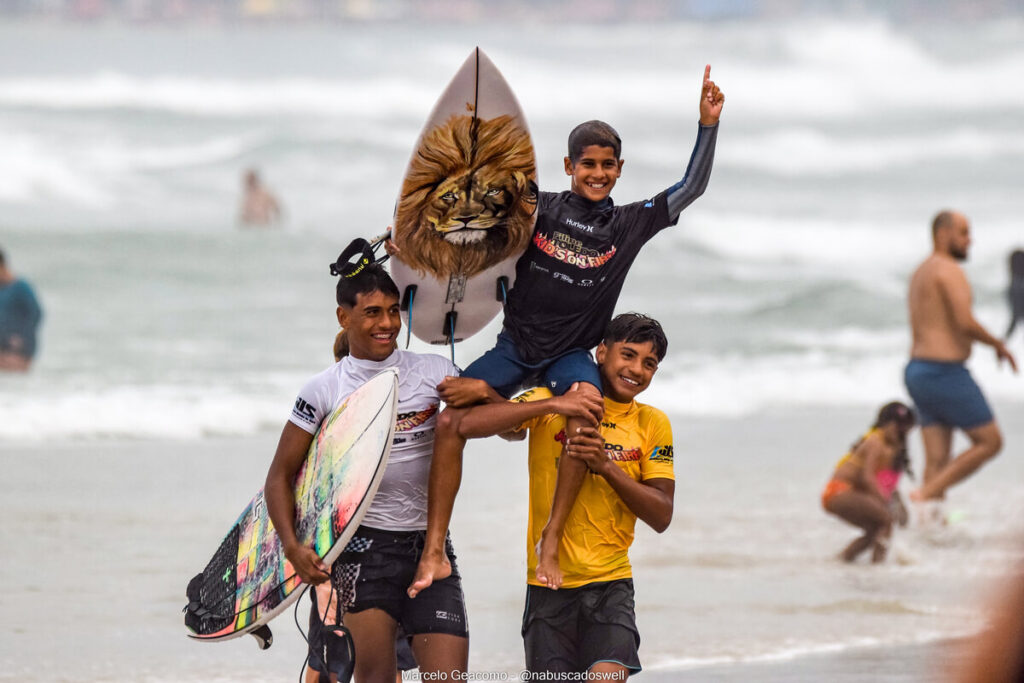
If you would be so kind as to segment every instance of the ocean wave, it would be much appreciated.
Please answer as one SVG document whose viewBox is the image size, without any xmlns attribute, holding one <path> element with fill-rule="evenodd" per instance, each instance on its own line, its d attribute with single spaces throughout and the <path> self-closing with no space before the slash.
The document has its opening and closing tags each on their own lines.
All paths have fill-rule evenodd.
<svg viewBox="0 0 1024 683">
<path fill-rule="evenodd" d="M 684 251 L 694 246 L 722 261 L 728 271 L 738 277 L 749 275 L 750 279 L 793 277 L 792 267 L 800 266 L 800 275 L 824 275 L 831 273 L 835 277 L 876 284 L 880 275 L 903 280 L 928 253 L 931 214 L 910 221 L 897 215 L 883 222 L 869 217 L 825 215 L 796 215 L 717 211 L 698 206 L 684 214 L 685 226 L 667 232 L 665 237 L 672 242 L 673 249 Z M 974 269 L 987 277 L 995 266 L 997 276 L 1005 279 L 1007 255 L 1022 244 L 1019 222 L 1003 216 L 986 216 L 977 222 L 969 260 L 963 265 L 970 275 Z"/>
<path fill-rule="evenodd" d="M 679 353 L 667 359 L 650 387 L 639 399 L 669 412 L 687 416 L 736 417 L 783 410 L 854 406 L 875 407 L 889 400 L 909 400 L 903 381 L 903 370 L 907 361 L 906 351 L 894 347 L 897 333 L 892 332 L 862 349 L 855 355 L 835 352 L 817 344 L 800 352 L 756 355 L 725 354 L 716 356 Z M 993 402 L 1015 412 L 1024 408 L 1018 378 L 1005 367 L 1000 368 L 988 355 L 979 353 L 968 363 L 973 375 Z"/>
<path fill-rule="evenodd" d="M 103 438 L 126 439 L 190 439 L 213 436 L 238 436 L 279 429 L 288 417 L 286 409 L 293 399 L 282 393 L 254 394 L 213 387 L 176 387 L 151 385 L 135 387 L 108 387 L 91 390 L 73 389 L 46 395 L 34 395 L 30 398 L 9 393 L 0 394 L 0 412 L 6 417 L 0 425 L 0 440 L 35 441 L 55 439 L 82 439 Z"/>
<path fill-rule="evenodd" d="M 91 111 L 114 110 L 152 111 L 184 115 L 214 117 L 241 117 L 257 115 L 289 114 L 302 117 L 356 115 L 365 117 L 413 113 L 423 117 L 436 97 L 436 90 L 421 81 L 388 75 L 362 80 L 353 80 L 299 77 L 280 77 L 243 79 L 215 76 L 167 76 L 145 77 L 119 71 L 104 71 L 82 76 L 59 76 L 0 79 L 0 106 L 31 108 L 60 111 Z"/>
<path fill-rule="evenodd" d="M 985 110 L 1024 108 L 1024 93 L 1005 84 L 1019 82 L 1024 74 L 1024 52 L 1012 41 L 1002 41 L 1003 49 L 968 59 L 952 60 L 900 26 L 880 21 L 820 20 L 734 24 L 723 34 L 737 49 L 722 50 L 697 23 L 675 22 L 622 29 L 635 39 L 624 43 L 614 63 L 597 68 L 579 64 L 572 70 L 575 83 L 613 83 L 617 95 L 598 104 L 601 116 L 642 114 L 678 118 L 679 112 L 692 110 L 706 54 L 718 50 L 712 73 L 729 95 L 728 116 L 737 120 L 762 117 L 792 118 L 796 106 L 802 119 L 860 118 L 881 111 L 885 117 L 923 110 L 954 113 L 977 111 L 975 92 L 985 92 Z M 450 36 L 428 45 L 403 46 L 403 67 L 386 61 L 368 65 L 354 78 L 349 65 L 363 60 L 355 50 L 339 53 L 336 74 L 306 76 L 295 64 L 295 73 L 242 77 L 216 73 L 214 65 L 204 65 L 200 75 L 135 74 L 130 64 L 84 74 L 0 78 L 0 106 L 76 111 L 123 109 L 215 117 L 287 114 L 303 116 L 410 116 L 420 121 L 467 54 L 462 36 Z M 576 31 L 539 31 L 532 50 L 513 49 L 500 35 L 492 35 L 490 54 L 517 93 L 530 119 L 579 118 L 579 88 L 568 87 L 564 70 L 551 68 L 552 56 L 563 53 L 566 39 L 589 45 L 596 29 L 582 28 Z M 682 45 L 669 59 L 651 57 L 650 44 Z M 989 28 L 976 26 L 963 40 L 986 40 Z"/>
<path fill-rule="evenodd" d="M 790 127 L 760 135 L 734 135 L 728 144 L 721 145 L 716 154 L 716 166 L 752 170 L 769 175 L 791 178 L 812 176 L 817 178 L 880 173 L 940 162 L 978 163 L 1000 158 L 1019 159 L 1024 153 L 1024 135 L 1005 130 L 959 125 L 945 129 L 937 126 L 926 134 L 903 131 L 873 131 L 860 136 L 843 133 L 837 134 L 810 127 Z M 677 168 L 679 161 L 677 155 L 663 145 L 641 144 L 635 148 L 645 160 L 656 162 L 667 168 Z"/>
</svg>

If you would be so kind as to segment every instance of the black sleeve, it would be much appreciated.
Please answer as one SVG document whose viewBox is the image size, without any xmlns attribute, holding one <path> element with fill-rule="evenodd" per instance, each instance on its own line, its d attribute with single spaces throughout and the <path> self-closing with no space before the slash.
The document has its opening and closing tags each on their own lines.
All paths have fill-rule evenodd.
<svg viewBox="0 0 1024 683">
<path fill-rule="evenodd" d="M 699 125 L 697 138 L 686 170 L 682 179 L 667 190 L 668 208 L 670 221 L 674 224 L 681 212 L 695 200 L 703 194 L 709 182 L 714 156 L 718 131 L 718 123 L 713 126 L 707 126 Z"/>
</svg>

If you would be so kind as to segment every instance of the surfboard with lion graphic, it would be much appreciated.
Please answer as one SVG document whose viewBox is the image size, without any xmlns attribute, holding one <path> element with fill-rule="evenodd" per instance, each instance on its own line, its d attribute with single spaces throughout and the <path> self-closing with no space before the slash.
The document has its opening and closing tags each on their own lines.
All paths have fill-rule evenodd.
<svg viewBox="0 0 1024 683">
<path fill-rule="evenodd" d="M 532 233 L 537 205 L 536 158 L 525 117 L 510 87 L 489 58 L 477 47 L 461 67 L 435 105 L 414 148 L 396 206 L 392 239 L 400 251 L 391 260 L 391 272 L 402 293 L 401 308 L 404 322 L 415 336 L 431 344 L 453 344 L 478 332 L 502 310 L 505 294 L 514 282 L 516 260 L 524 252 Z"/>
</svg>

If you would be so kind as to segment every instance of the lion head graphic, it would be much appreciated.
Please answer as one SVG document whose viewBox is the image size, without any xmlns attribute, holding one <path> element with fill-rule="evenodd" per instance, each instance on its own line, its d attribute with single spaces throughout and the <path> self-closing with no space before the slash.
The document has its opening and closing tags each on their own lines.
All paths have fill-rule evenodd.
<svg viewBox="0 0 1024 683">
<path fill-rule="evenodd" d="M 395 215 L 394 237 L 401 250 L 399 259 L 422 274 L 429 273 L 444 281 L 455 273 L 471 277 L 525 249 L 531 235 L 537 202 L 535 158 L 528 133 L 510 115 L 484 120 L 467 115 L 456 115 L 426 135 L 412 159 Z"/>
</svg>

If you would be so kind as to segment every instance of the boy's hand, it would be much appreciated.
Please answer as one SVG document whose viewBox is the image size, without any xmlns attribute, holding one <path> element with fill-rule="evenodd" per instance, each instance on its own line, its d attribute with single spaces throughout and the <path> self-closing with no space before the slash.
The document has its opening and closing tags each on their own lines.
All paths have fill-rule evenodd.
<svg viewBox="0 0 1024 683">
<path fill-rule="evenodd" d="M 396 257 L 401 251 L 395 244 L 393 238 L 393 227 L 389 225 L 386 232 L 387 236 L 384 241 L 384 247 L 386 252 L 389 256 Z"/>
<path fill-rule="evenodd" d="M 577 433 L 569 437 L 565 449 L 565 453 L 572 457 L 581 461 L 594 473 L 601 474 L 612 463 L 604 447 L 604 440 L 596 428 L 590 427 L 585 427 L 578 429 Z"/>
<path fill-rule="evenodd" d="M 711 65 L 706 65 L 703 81 L 699 111 L 700 111 L 700 122 L 702 125 L 709 126 L 715 125 L 719 120 L 722 110 L 725 97 L 719 88 L 710 78 Z"/>
<path fill-rule="evenodd" d="M 595 391 L 584 391 L 579 388 L 579 383 L 575 383 L 571 389 L 560 396 L 553 398 L 555 412 L 568 417 L 578 417 L 585 420 L 595 427 L 599 426 L 604 407 L 602 396 Z"/>
<path fill-rule="evenodd" d="M 294 569 L 304 583 L 315 585 L 322 583 L 330 578 L 329 570 L 313 548 L 302 546 L 295 546 L 285 549 L 285 554 Z"/>
<path fill-rule="evenodd" d="M 465 377 L 454 377 L 448 376 L 437 387 L 439 396 L 447 405 L 458 408 L 470 406 L 487 400 L 489 393 L 487 384 L 482 380 Z"/>
</svg>

